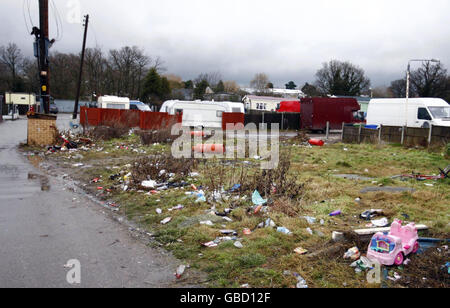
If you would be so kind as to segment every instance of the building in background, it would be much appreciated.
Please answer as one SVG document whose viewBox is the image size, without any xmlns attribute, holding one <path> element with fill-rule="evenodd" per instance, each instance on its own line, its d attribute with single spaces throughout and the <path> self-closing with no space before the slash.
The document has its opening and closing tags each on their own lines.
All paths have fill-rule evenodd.
<svg viewBox="0 0 450 308">
<path fill-rule="evenodd" d="M 287 100 L 283 97 L 257 96 L 253 95 L 248 95 L 243 98 L 243 100 L 244 106 L 247 111 L 257 111 L 276 112 L 280 103 Z"/>
<path fill-rule="evenodd" d="M 300 90 L 295 90 L 276 88 L 270 89 L 272 88 L 269 88 L 264 90 L 264 94 L 268 96 L 274 96 L 291 99 L 293 98 L 295 99 L 299 99 L 307 96 Z M 256 89 L 252 88 L 241 88 L 241 90 L 252 95 L 260 93 L 261 92 Z"/>
</svg>

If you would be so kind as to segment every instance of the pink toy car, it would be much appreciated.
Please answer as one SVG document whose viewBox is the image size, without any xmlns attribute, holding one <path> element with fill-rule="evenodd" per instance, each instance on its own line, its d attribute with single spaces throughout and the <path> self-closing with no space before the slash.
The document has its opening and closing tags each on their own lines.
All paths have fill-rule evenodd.
<svg viewBox="0 0 450 308">
<path fill-rule="evenodd" d="M 387 235 L 380 232 L 374 235 L 370 243 L 367 255 L 368 258 L 372 260 L 377 260 L 380 264 L 388 266 L 397 265 L 397 266 L 402 265 L 406 256 L 412 253 L 415 253 L 419 250 L 418 233 L 414 223 L 411 223 L 406 226 L 402 226 L 402 221 L 396 220 L 392 223 L 390 233 Z"/>
</svg>

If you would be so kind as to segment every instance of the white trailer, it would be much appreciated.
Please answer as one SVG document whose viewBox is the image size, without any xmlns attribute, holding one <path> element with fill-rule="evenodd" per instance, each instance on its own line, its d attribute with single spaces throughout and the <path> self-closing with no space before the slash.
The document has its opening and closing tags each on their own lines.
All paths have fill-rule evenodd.
<svg viewBox="0 0 450 308">
<path fill-rule="evenodd" d="M 109 96 L 102 96 L 98 98 L 98 108 L 107 109 L 116 109 L 129 110 L 130 108 L 130 99 L 125 97 Z"/>
<path fill-rule="evenodd" d="M 450 126 L 450 105 L 444 100 L 437 98 L 411 98 L 406 103 L 406 98 L 400 99 L 372 99 L 369 104 L 367 115 L 367 125 L 404 126 L 422 128 L 428 128 L 432 126 Z"/>
<path fill-rule="evenodd" d="M 160 112 L 165 112 L 174 115 L 182 113 L 183 114 L 182 125 L 186 127 L 222 128 L 222 119 L 223 113 L 245 113 L 244 106 L 242 103 L 207 101 L 188 101 L 170 100 L 172 101 L 167 101 L 161 106 Z"/>
</svg>

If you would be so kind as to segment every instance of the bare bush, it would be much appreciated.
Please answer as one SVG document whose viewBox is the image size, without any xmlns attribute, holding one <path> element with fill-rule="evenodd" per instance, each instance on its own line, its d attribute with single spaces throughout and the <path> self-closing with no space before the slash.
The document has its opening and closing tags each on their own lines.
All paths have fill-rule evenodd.
<svg viewBox="0 0 450 308">
<path fill-rule="evenodd" d="M 163 182 L 167 182 L 171 178 L 175 180 L 188 176 L 195 166 L 196 164 L 195 159 L 175 159 L 170 156 L 156 156 L 152 157 L 148 157 L 139 159 L 132 164 L 131 176 L 132 184 L 139 187 L 141 183 L 146 180 L 151 180 Z M 175 174 L 172 178 L 171 174 Z"/>
</svg>

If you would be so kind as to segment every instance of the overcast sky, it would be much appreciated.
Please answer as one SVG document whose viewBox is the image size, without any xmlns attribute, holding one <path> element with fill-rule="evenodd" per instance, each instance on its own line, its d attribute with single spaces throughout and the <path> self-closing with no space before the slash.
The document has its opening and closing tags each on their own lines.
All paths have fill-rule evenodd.
<svg viewBox="0 0 450 308">
<path fill-rule="evenodd" d="M 403 77 L 409 58 L 439 58 L 446 68 L 450 68 L 450 0 L 316 0 L 312 1 L 288 0 L 72 0 L 54 0 L 63 21 L 63 38 L 51 49 L 63 52 L 77 52 L 81 51 L 82 25 L 73 22 L 79 5 L 82 15 L 89 13 L 91 18 L 88 47 L 100 46 L 105 50 L 130 45 L 142 46 L 149 56 L 159 56 L 164 60 L 167 72 L 179 75 L 185 80 L 195 78 L 199 73 L 220 71 L 225 80 L 235 80 L 243 86 L 248 85 L 255 73 L 265 72 L 276 86 L 281 86 L 293 79 L 299 85 L 314 81 L 315 73 L 322 63 L 332 59 L 347 60 L 363 68 L 372 82 L 373 87 L 387 85 L 393 80 Z M 27 3 L 30 2 L 30 13 L 34 24 L 38 23 L 38 0 L 0 0 L 0 46 L 15 41 L 26 55 L 31 55 L 33 38 L 28 34 L 24 14 L 29 24 Z M 56 29 L 52 10 L 50 28 L 52 38 L 56 36 Z"/>
</svg>

